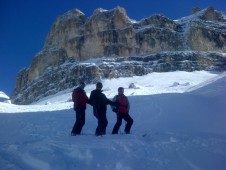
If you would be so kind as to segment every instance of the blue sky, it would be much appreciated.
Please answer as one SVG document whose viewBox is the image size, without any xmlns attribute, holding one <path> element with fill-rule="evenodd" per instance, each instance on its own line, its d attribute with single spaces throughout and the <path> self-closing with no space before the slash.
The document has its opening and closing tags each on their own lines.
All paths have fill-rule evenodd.
<svg viewBox="0 0 226 170">
<path fill-rule="evenodd" d="M 213 6 L 217 10 L 226 12 L 226 0 L 0 0 L 0 75 L 0 90 L 10 96 L 15 86 L 17 73 L 24 67 L 29 67 L 32 61 L 32 58 L 42 49 L 46 37 L 52 25 L 58 16 L 73 8 L 79 8 L 86 16 L 90 16 L 96 8 L 103 8 L 109 10 L 119 5 L 120 6 L 126 9 L 128 15 L 131 19 L 140 20 L 157 13 L 163 14 L 171 19 L 177 19 L 191 14 L 191 9 L 197 6 L 201 8 L 205 8 L 209 6 Z"/>
</svg>

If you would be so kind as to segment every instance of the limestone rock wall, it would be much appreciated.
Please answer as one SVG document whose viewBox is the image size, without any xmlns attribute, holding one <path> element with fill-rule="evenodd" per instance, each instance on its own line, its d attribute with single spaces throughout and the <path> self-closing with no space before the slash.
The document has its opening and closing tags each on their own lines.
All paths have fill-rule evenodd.
<svg viewBox="0 0 226 170">
<path fill-rule="evenodd" d="M 176 21 L 170 19 L 165 16 L 158 14 L 152 15 L 139 21 L 134 21 L 128 17 L 124 8 L 117 7 L 111 10 L 95 9 L 92 16 L 88 17 L 78 9 L 74 9 L 58 17 L 52 27 L 47 37 L 43 48 L 33 59 L 31 65 L 27 68 L 20 71 L 17 76 L 16 87 L 11 98 L 14 103 L 27 104 L 32 102 L 40 98 L 74 86 L 82 79 L 88 83 L 94 82 L 103 78 L 108 78 L 122 76 L 144 75 L 153 71 L 161 71 L 184 70 L 189 71 L 205 69 L 208 70 L 225 70 L 225 56 L 220 54 L 226 53 L 226 17 L 225 13 L 217 11 L 210 7 L 203 9 L 193 9 L 193 14 L 182 18 Z M 118 62 L 114 63 L 101 61 L 101 64 L 92 63 L 91 60 L 97 59 L 102 57 L 128 60 L 131 57 L 137 59 L 128 65 L 128 64 Z M 155 61 L 151 61 L 147 64 L 144 60 L 148 58 L 143 59 L 146 55 L 150 58 L 155 58 Z M 189 57 L 184 57 L 187 51 L 189 51 Z M 85 66 L 80 62 L 90 63 Z M 137 62 L 142 59 L 142 63 Z"/>
</svg>

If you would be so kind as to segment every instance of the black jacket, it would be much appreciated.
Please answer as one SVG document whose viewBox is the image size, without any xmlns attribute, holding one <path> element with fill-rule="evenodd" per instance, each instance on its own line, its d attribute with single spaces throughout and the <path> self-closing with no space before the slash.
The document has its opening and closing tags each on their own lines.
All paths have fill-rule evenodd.
<svg viewBox="0 0 226 170">
<path fill-rule="evenodd" d="M 100 90 L 96 89 L 91 92 L 89 100 L 89 105 L 90 103 L 93 107 L 94 116 L 95 115 L 97 116 L 101 114 L 106 114 L 107 109 L 107 105 L 110 104 L 110 105 L 114 105 L 115 103 L 108 99 L 105 95 L 105 94 L 102 93 L 102 90 Z"/>
</svg>

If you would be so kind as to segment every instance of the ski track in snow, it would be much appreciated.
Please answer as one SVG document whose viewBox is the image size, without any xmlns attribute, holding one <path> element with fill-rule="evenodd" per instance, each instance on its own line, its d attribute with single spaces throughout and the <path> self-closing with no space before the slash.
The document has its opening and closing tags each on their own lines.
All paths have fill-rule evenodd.
<svg viewBox="0 0 226 170">
<path fill-rule="evenodd" d="M 41 169 L 45 170 L 54 169 L 110 169 L 137 169 L 133 167 L 144 169 L 180 169 L 181 166 L 187 169 L 211 169 L 220 165 L 226 167 L 225 158 L 226 160 L 226 136 L 222 135 L 199 133 L 195 134 L 193 133 L 169 131 L 148 131 L 145 135 L 135 132 L 130 135 L 118 134 L 120 135 L 106 135 L 102 137 L 97 137 L 90 133 L 86 133 L 80 136 L 70 137 L 69 132 L 72 124 L 73 116 L 68 113 L 57 112 L 52 114 L 42 115 L 44 117 L 37 117 L 36 121 L 31 121 L 32 116 L 27 115 L 26 118 L 23 114 L 9 120 L 8 123 L 13 124 L 19 122 L 16 128 L 20 129 L 21 139 L 14 139 L 15 131 L 11 132 L 9 138 L 1 141 L 1 154 L 0 165 L 8 165 L 2 169 Z M 91 132 L 95 129 L 95 124 L 90 116 L 87 124 L 92 124 L 93 129 L 88 128 L 86 131 Z M 0 118 L 4 128 L 5 116 Z M 217 160 L 208 162 L 207 160 L 212 160 L 213 158 Z M 62 122 L 58 120 L 65 118 Z M 13 144 L 9 141 L 15 141 Z M 108 133 L 111 133 L 109 128 Z M 218 165 L 211 164 L 218 163 Z M 197 150 L 199 151 L 197 156 Z"/>
<path fill-rule="evenodd" d="M 20 153 L 16 159 L 20 159 L 25 165 L 21 168 L 30 169 L 51 169 L 60 169 L 64 168 L 71 169 L 78 169 L 82 167 L 97 169 L 116 169 L 120 168 L 133 169 L 132 167 L 139 167 L 143 169 L 149 168 L 162 169 L 172 167 L 172 169 L 181 167 L 187 167 L 187 169 L 210 169 L 210 166 L 215 167 L 216 165 L 207 164 L 206 160 L 211 159 L 215 156 L 222 165 L 225 165 L 225 154 L 217 151 L 220 143 L 225 145 L 226 141 L 225 138 L 208 137 L 204 138 L 196 137 L 187 139 L 184 141 L 183 137 L 177 135 L 176 137 L 172 135 L 168 136 L 165 134 L 154 134 L 157 136 L 148 137 L 144 139 L 138 135 L 130 135 L 125 137 L 125 135 L 115 138 L 108 135 L 103 137 L 87 136 L 76 137 L 79 139 L 72 139 L 74 143 L 68 145 L 67 142 L 53 141 L 46 141 L 44 140 L 38 144 L 34 143 L 36 147 L 32 147 L 33 143 L 30 143 L 29 146 L 24 145 L 25 150 L 19 146 L 12 146 L 9 148 L 19 148 L 15 151 Z M 45 157 L 49 160 L 54 160 L 51 165 L 47 162 L 45 162 Z M 196 152 L 198 148 L 199 154 L 197 157 Z M 143 159 L 141 164 L 139 163 L 139 159 Z M 197 158 L 199 158 L 199 162 L 195 163 Z M 46 146 L 42 145 L 46 143 L 50 143 Z M 97 143 L 100 147 L 96 148 Z M 12 152 L 12 150 L 8 150 L 8 152 Z M 144 166 L 142 162 L 146 162 Z M 173 159 L 170 158 L 174 155 Z M 116 162 L 113 165 L 112 162 Z M 92 145 L 96 146 L 92 147 Z M 111 158 L 111 160 L 107 159 Z"/>
</svg>

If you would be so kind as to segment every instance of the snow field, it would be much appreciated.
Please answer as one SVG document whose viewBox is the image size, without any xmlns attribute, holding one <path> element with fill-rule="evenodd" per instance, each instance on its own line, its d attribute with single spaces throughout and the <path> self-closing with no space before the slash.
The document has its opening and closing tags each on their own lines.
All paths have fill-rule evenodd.
<svg viewBox="0 0 226 170">
<path fill-rule="evenodd" d="M 131 104 L 131 109 L 130 114 L 134 121 L 130 135 L 122 134 L 125 125 L 124 121 L 120 129 L 120 134 L 116 135 L 110 135 L 116 119 L 115 112 L 114 114 L 108 106 L 108 120 L 107 135 L 98 137 L 94 136 L 97 120 L 93 115 L 91 106 L 88 105 L 86 113 L 86 123 L 82 130 L 83 135 L 71 137 L 70 132 L 75 120 L 75 114 L 72 108 L 72 103 L 68 101 L 69 94 L 65 92 L 45 99 L 29 106 L 20 106 L 4 103 L 0 103 L 0 126 L 0 164 L 1 170 L 60 170 L 64 169 L 73 170 L 135 170 L 139 169 L 148 170 L 182 170 L 226 170 L 226 101 L 224 100 L 226 96 L 226 88 L 225 90 L 226 79 L 225 72 L 219 75 L 206 72 L 186 73 L 178 72 L 180 73 L 171 73 L 167 75 L 168 79 L 162 79 L 165 74 L 160 74 L 152 79 L 151 83 L 146 82 L 151 79 L 145 78 L 141 80 L 136 80 L 135 84 L 140 87 L 140 95 L 130 95 L 129 100 Z M 105 87 L 109 88 L 103 92 L 107 95 L 111 96 L 120 83 L 127 86 L 131 81 L 120 80 L 121 82 L 112 87 L 108 81 L 103 81 Z M 144 95 L 141 88 L 149 86 L 153 88 L 163 88 L 162 92 L 157 93 L 150 95 Z M 182 90 L 183 85 L 178 85 L 174 86 L 170 93 L 166 93 L 164 88 L 169 86 L 178 81 L 181 84 L 188 82 L 188 87 Z M 88 92 L 94 87 L 90 85 L 84 89 Z M 135 91 L 138 89 L 125 89 Z M 188 77 L 182 81 L 181 78 L 185 78 Z"/>
</svg>

